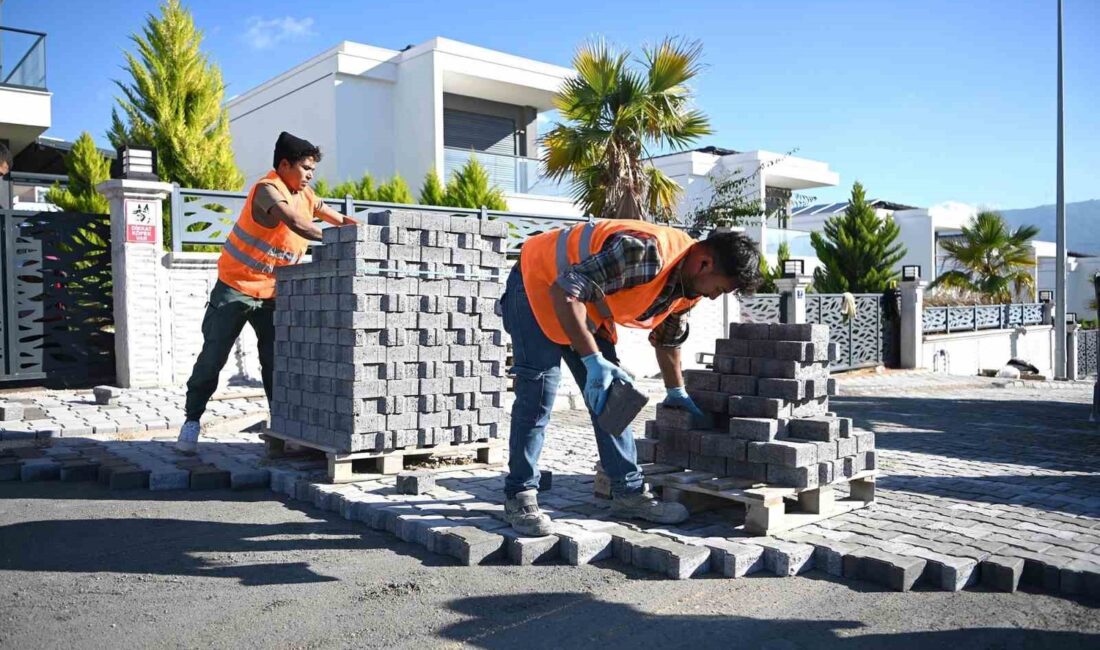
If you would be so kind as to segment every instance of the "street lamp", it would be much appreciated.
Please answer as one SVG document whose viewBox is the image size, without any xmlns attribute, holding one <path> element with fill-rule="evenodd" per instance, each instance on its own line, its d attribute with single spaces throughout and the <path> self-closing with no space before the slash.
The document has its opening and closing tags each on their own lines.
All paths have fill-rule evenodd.
<svg viewBox="0 0 1100 650">
<path fill-rule="evenodd" d="M 154 181 L 159 180 L 157 173 L 157 159 L 155 149 L 148 147 L 126 145 L 117 149 L 117 155 L 111 166 L 111 177 L 132 180 L 149 180 Z"/>
<path fill-rule="evenodd" d="M 1040 290 L 1038 297 L 1040 303 L 1048 303 L 1053 301 L 1053 290 Z"/>
<path fill-rule="evenodd" d="M 920 279 L 921 271 L 920 265 L 903 265 L 902 270 L 902 277 L 903 281 L 916 281 Z"/>
</svg>

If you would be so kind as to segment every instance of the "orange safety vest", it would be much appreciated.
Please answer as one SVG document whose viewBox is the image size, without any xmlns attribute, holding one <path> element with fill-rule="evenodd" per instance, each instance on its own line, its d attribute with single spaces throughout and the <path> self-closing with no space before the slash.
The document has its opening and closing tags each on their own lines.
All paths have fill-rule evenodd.
<svg viewBox="0 0 1100 650">
<path fill-rule="evenodd" d="M 565 345 L 570 342 L 554 310 L 550 289 L 562 272 L 600 251 L 607 238 L 616 232 L 629 231 L 642 233 L 655 238 L 663 267 L 658 276 L 644 284 L 622 290 L 586 305 L 589 331 L 596 332 L 601 326 L 606 328 L 613 343 L 617 341 L 615 323 L 634 328 L 654 329 L 672 313 L 683 311 L 695 305 L 701 298 L 674 300 L 667 310 L 642 321 L 637 320 L 653 303 L 668 281 L 669 276 L 695 242 L 688 234 L 674 228 L 633 220 L 604 220 L 545 232 L 530 238 L 522 247 L 520 259 L 522 277 L 532 310 L 544 334 L 554 342 Z"/>
<path fill-rule="evenodd" d="M 313 192 L 308 186 L 296 194 L 291 192 L 275 171 L 270 171 L 251 188 L 240 215 L 224 245 L 218 263 L 218 276 L 221 281 L 247 295 L 261 299 L 269 299 L 275 296 L 275 268 L 296 263 L 305 252 L 308 246 L 307 240 L 291 230 L 286 224 L 280 221 L 275 227 L 266 227 L 253 220 L 251 209 L 254 194 L 260 185 L 269 185 L 275 188 L 287 201 L 292 210 L 311 215 L 316 198 Z"/>
</svg>

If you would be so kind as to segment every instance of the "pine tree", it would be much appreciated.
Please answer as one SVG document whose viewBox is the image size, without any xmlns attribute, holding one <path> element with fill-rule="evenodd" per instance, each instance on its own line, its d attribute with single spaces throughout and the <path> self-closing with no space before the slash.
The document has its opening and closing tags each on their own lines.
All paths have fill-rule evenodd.
<svg viewBox="0 0 1100 650">
<path fill-rule="evenodd" d="M 824 235 L 817 232 L 811 233 L 811 242 L 822 266 L 814 271 L 814 283 L 816 290 L 822 293 L 878 293 L 886 290 L 898 275 L 893 268 L 905 256 L 906 248 L 897 241 L 900 230 L 891 217 L 881 218 L 866 201 L 864 187 L 857 181 L 853 187 L 848 207 L 843 214 L 829 219 L 824 227 Z"/>
<path fill-rule="evenodd" d="M 419 192 L 419 204 L 441 206 L 446 205 L 446 195 L 445 190 L 434 167 L 426 175 Z"/>
<path fill-rule="evenodd" d="M 56 182 L 46 194 L 46 200 L 64 211 L 78 212 L 90 214 L 109 214 L 109 201 L 95 189 L 98 184 L 109 179 L 109 161 L 98 150 L 89 132 L 83 132 L 76 140 L 71 150 L 65 158 L 65 165 L 68 177 L 68 185 L 64 189 Z"/>
<path fill-rule="evenodd" d="M 507 206 L 501 190 L 497 187 L 490 185 L 488 173 L 475 157 L 471 157 L 458 171 L 453 174 L 446 187 L 445 205 L 452 207 L 475 208 L 485 207 L 494 210 L 506 210 Z"/>
<path fill-rule="evenodd" d="M 238 190 L 243 186 L 243 177 L 234 163 L 227 111 L 223 106 L 224 86 L 221 71 L 201 52 L 202 32 L 196 29 L 192 16 L 179 0 L 163 0 L 159 16 L 148 15 L 142 33 L 130 36 L 137 49 L 137 55 L 125 53 L 131 83 L 115 82 L 124 96 L 117 98 L 118 107 L 112 110 L 112 125 L 108 136 L 116 148 L 126 144 L 154 147 L 157 151 L 159 176 L 164 179 L 190 188 Z"/>
<path fill-rule="evenodd" d="M 376 196 L 376 200 L 380 202 L 400 204 L 415 204 L 416 202 L 409 187 L 400 174 L 396 174 L 388 181 L 380 185 L 377 189 Z"/>
<path fill-rule="evenodd" d="M 319 179 L 313 182 L 313 190 L 316 195 L 323 198 L 342 198 L 334 194 L 334 188 L 324 179 Z"/>
</svg>

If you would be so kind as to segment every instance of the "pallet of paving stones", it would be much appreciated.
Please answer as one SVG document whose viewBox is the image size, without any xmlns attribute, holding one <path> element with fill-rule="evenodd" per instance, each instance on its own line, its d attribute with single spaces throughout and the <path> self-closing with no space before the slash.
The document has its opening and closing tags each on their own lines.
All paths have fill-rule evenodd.
<svg viewBox="0 0 1100 650">
<path fill-rule="evenodd" d="M 729 326 L 728 338 L 717 339 L 711 368 L 684 371 L 686 390 L 706 416 L 703 423 L 686 410 L 658 405 L 655 419 L 646 423 L 645 438 L 636 441 L 639 460 L 691 470 L 674 480 L 671 473 L 656 483 L 677 483 L 665 493 L 666 498 L 685 499 L 685 494 L 698 494 L 736 501 L 747 507 L 746 528 L 755 534 L 787 529 L 811 518 L 797 517 L 787 502 L 797 499 L 808 514 L 820 519 L 873 503 L 876 462 L 873 433 L 855 429 L 850 419 L 837 417 L 829 408 L 829 396 L 836 393 L 836 381 L 829 375 L 828 362 L 835 354 L 835 346 L 829 343 L 829 326 L 814 324 L 737 323 Z M 842 502 L 832 497 L 836 485 L 845 483 L 856 496 Z"/>
<path fill-rule="evenodd" d="M 322 244 L 315 248 L 312 262 L 277 269 L 275 364 L 270 433 L 336 456 L 339 465 L 351 454 L 364 454 L 354 462 L 386 454 L 409 455 L 409 448 L 430 449 L 500 440 L 505 382 L 506 338 L 496 304 L 504 285 L 506 223 L 428 211 L 385 211 L 368 214 L 365 223 L 326 229 Z"/>
<path fill-rule="evenodd" d="M 293 454 L 294 449 L 320 454 L 326 458 L 328 480 L 333 483 L 346 483 L 374 479 L 380 475 L 396 475 L 410 465 L 428 460 L 464 456 L 472 456 L 477 464 L 462 465 L 464 469 L 486 468 L 503 464 L 505 446 L 501 441 L 485 440 L 462 443 L 441 444 L 431 447 L 411 445 L 401 449 L 393 449 L 382 452 L 342 452 L 282 434 L 266 428 L 262 435 L 269 458 L 278 458 Z"/>
</svg>

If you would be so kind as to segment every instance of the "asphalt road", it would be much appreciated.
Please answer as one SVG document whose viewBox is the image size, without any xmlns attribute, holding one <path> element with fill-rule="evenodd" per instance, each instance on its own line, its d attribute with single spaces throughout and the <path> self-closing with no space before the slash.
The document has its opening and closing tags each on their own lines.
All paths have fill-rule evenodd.
<svg viewBox="0 0 1100 650">
<path fill-rule="evenodd" d="M 447 559 L 319 511 L 276 499 L 267 491 L 190 493 L 110 492 L 94 484 L 0 483 L 0 648 L 286 647 L 291 648 L 383 647 L 574 648 L 599 647 L 848 648 L 1100 648 L 1100 604 L 1028 593 L 1006 594 L 981 591 L 892 593 L 868 584 L 835 581 L 815 572 L 799 577 L 706 578 L 674 582 L 610 562 L 588 567 L 455 566 Z"/>
</svg>

